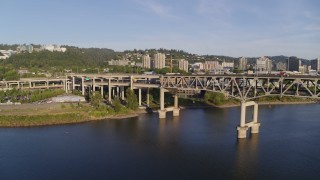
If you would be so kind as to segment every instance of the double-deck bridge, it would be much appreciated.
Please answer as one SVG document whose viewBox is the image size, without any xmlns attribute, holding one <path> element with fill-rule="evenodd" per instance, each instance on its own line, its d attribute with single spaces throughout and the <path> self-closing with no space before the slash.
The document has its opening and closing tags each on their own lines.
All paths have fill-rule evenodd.
<svg viewBox="0 0 320 180">
<path fill-rule="evenodd" d="M 160 103 L 159 118 L 165 118 L 168 111 L 173 111 L 173 116 L 179 116 L 178 97 L 177 92 L 186 92 L 196 94 L 204 91 L 221 92 L 227 97 L 232 97 L 241 100 L 241 116 L 240 125 L 238 128 L 238 138 L 245 138 L 247 130 L 251 127 L 251 133 L 259 133 L 258 112 L 258 105 L 254 102 L 248 100 L 253 100 L 260 97 L 269 96 L 290 96 L 316 99 L 320 99 L 320 77 L 316 76 L 287 76 L 261 75 L 257 76 L 249 75 L 162 75 L 116 74 L 69 74 L 62 78 L 56 78 L 46 79 L 36 78 L 22 79 L 18 81 L 0 81 L 0 90 L 21 89 L 44 89 L 61 88 L 68 92 L 78 90 L 84 95 L 91 91 L 99 91 L 103 97 L 107 97 L 110 103 L 115 96 L 125 100 L 125 88 L 138 89 L 139 106 L 142 106 L 142 89 L 146 89 L 147 106 L 149 106 L 149 88 L 160 88 Z M 170 91 L 174 93 L 174 107 L 164 108 L 164 93 Z M 253 118 L 252 122 L 246 123 L 246 106 L 254 106 Z"/>
</svg>

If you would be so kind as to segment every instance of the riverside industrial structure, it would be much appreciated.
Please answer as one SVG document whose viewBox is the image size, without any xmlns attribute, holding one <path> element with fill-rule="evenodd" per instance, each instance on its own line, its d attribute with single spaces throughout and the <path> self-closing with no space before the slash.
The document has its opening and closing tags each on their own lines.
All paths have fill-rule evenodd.
<svg viewBox="0 0 320 180">
<path fill-rule="evenodd" d="M 178 95 L 186 91 L 196 94 L 204 91 L 221 92 L 227 97 L 232 97 L 241 100 L 241 111 L 240 124 L 238 127 L 238 138 L 245 138 L 247 134 L 247 130 L 251 127 L 251 133 L 258 133 L 260 124 L 258 121 L 258 105 L 253 100 L 256 98 L 267 96 L 290 96 L 317 99 L 320 99 L 320 76 L 282 76 L 266 75 L 262 76 L 244 75 L 191 75 L 187 76 L 177 75 L 149 75 L 127 74 L 70 74 L 62 79 L 58 78 L 46 79 L 35 78 L 27 79 L 22 79 L 18 81 L 0 81 L 0 90 L 21 89 L 51 89 L 58 88 L 63 89 L 67 92 L 78 90 L 84 95 L 92 91 L 96 92 L 100 92 L 103 97 L 107 97 L 110 103 L 115 96 L 125 100 L 125 88 L 137 89 L 139 107 L 142 106 L 142 95 L 145 94 L 147 101 L 145 106 L 149 106 L 149 88 L 155 88 L 160 89 L 160 101 L 159 118 L 166 118 L 166 112 L 173 112 L 173 116 L 179 116 Z M 165 101 L 164 96 L 165 92 L 171 92 L 174 96 L 174 107 L 165 107 Z M 253 120 L 246 123 L 246 106 L 254 106 Z"/>
</svg>

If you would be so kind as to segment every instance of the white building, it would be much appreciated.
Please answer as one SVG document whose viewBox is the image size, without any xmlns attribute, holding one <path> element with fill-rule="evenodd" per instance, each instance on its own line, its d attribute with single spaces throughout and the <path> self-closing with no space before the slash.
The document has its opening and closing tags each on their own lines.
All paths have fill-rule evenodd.
<svg viewBox="0 0 320 180">
<path fill-rule="evenodd" d="M 7 59 L 8 58 L 12 55 L 16 53 L 16 51 L 10 50 L 0 50 L 0 59 Z"/>
<path fill-rule="evenodd" d="M 19 45 L 17 48 L 17 52 L 19 53 L 23 52 L 27 52 L 32 53 L 33 51 L 33 47 L 34 46 L 30 45 L 22 44 L 24 45 Z"/>
<path fill-rule="evenodd" d="M 239 60 L 239 69 L 242 70 L 246 70 L 247 68 L 247 58 L 243 57 L 242 56 Z"/>
<path fill-rule="evenodd" d="M 205 61 L 205 63 L 203 65 L 203 69 L 206 71 L 214 70 L 221 67 L 219 63 L 219 61 Z"/>
<path fill-rule="evenodd" d="M 58 45 L 54 44 L 51 44 L 47 45 L 42 45 L 40 48 L 40 50 L 47 50 L 52 52 L 55 51 L 60 52 L 64 52 L 68 49 L 64 48 L 62 48 Z"/>
<path fill-rule="evenodd" d="M 0 59 L 6 59 L 10 57 L 6 54 L 2 53 L 3 50 L 0 50 Z"/>
<path fill-rule="evenodd" d="M 188 72 L 188 65 L 189 65 L 187 60 L 183 59 L 179 59 L 178 62 L 178 68 L 181 70 Z"/>
<path fill-rule="evenodd" d="M 153 63 L 153 67 L 157 69 L 161 69 L 165 67 L 165 54 L 159 53 L 155 54 L 154 53 Z"/>
<path fill-rule="evenodd" d="M 232 69 L 234 68 L 234 62 L 227 62 L 223 61 L 221 64 L 222 69 L 223 68 L 227 68 Z"/>
<path fill-rule="evenodd" d="M 142 58 L 142 67 L 145 68 L 151 68 L 151 60 L 149 54 L 145 54 L 147 55 L 143 55 Z"/>
<path fill-rule="evenodd" d="M 256 60 L 256 71 L 259 73 L 271 73 L 272 67 L 272 61 L 268 58 L 264 56 L 261 57 Z"/>
</svg>

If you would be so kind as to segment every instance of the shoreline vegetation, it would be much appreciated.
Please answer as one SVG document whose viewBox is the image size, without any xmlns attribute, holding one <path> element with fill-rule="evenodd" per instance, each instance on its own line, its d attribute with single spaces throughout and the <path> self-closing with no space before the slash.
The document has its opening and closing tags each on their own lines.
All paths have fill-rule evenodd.
<svg viewBox="0 0 320 180">
<path fill-rule="evenodd" d="M 105 103 L 99 92 L 89 94 L 85 97 L 88 102 L 59 103 L 52 102 L 47 99 L 49 97 L 53 97 L 64 92 L 58 91 L 60 90 L 54 91 L 49 90 L 30 92 L 10 91 L 0 94 L 3 100 L 10 97 L 11 102 L 20 102 L 22 104 L 0 105 L 0 127 L 23 127 L 42 126 L 80 123 L 92 121 L 111 119 L 122 119 L 135 117 L 142 113 L 149 113 L 159 109 L 159 104 L 152 100 L 157 93 L 150 95 L 151 101 L 150 108 L 145 109 L 141 108 L 138 108 L 138 102 L 134 91 L 127 89 L 126 96 L 126 101 L 122 101 L 118 98 L 114 99 L 111 104 Z M 226 108 L 240 106 L 240 101 L 235 99 L 227 98 L 221 93 L 213 92 L 208 92 L 201 98 L 179 98 L 179 105 L 181 109 L 200 108 Z M 255 100 L 258 104 L 263 105 L 294 104 L 305 104 L 314 103 L 318 102 L 311 99 L 288 97 L 270 96 L 272 97 L 263 97 Z M 172 96 L 168 93 L 165 106 L 172 106 L 173 102 Z"/>
<path fill-rule="evenodd" d="M 104 120 L 111 119 L 123 119 L 127 118 L 136 117 L 140 115 L 138 114 L 148 113 L 147 109 L 129 110 L 117 113 L 113 112 L 107 115 L 96 114 L 100 111 L 96 111 L 91 107 L 89 103 L 83 103 L 79 104 L 75 103 L 53 103 L 47 104 L 32 104 L 10 105 L 4 105 L 0 106 L 0 127 L 31 127 L 42 126 L 59 125 L 81 123 L 92 121 Z M 181 109 L 204 108 L 225 108 L 241 106 L 239 102 L 225 103 L 221 105 L 208 104 L 196 102 L 197 103 L 184 103 L 180 107 Z M 262 101 L 264 102 L 258 101 L 258 105 L 279 105 L 302 104 L 306 104 L 315 103 L 317 102 L 307 99 L 296 101 Z"/>
</svg>

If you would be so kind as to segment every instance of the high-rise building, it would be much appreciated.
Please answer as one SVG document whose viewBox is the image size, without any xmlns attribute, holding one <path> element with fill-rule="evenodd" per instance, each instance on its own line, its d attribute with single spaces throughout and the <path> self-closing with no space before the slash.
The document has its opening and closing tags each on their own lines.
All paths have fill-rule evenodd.
<svg viewBox="0 0 320 180">
<path fill-rule="evenodd" d="M 242 70 L 246 70 L 247 68 L 247 58 L 243 57 L 242 56 L 239 60 L 239 69 Z"/>
<path fill-rule="evenodd" d="M 288 63 L 288 70 L 291 71 L 299 71 L 299 67 L 301 66 L 301 62 L 297 57 L 291 56 L 290 58 L 289 56 Z"/>
<path fill-rule="evenodd" d="M 145 68 L 151 68 L 151 62 L 149 54 L 145 54 L 147 55 L 143 55 L 142 58 L 142 67 Z"/>
<path fill-rule="evenodd" d="M 184 71 L 188 72 L 188 61 L 184 59 L 180 59 L 179 61 L 178 59 L 178 65 L 179 69 Z"/>
<path fill-rule="evenodd" d="M 260 72 L 261 73 L 271 73 L 272 67 L 272 61 L 268 58 L 264 56 L 261 57 L 256 60 L 256 71 Z"/>
<path fill-rule="evenodd" d="M 154 53 L 153 63 L 153 67 L 157 69 L 161 69 L 165 67 L 165 54 L 160 53 L 156 53 L 155 55 Z"/>
<path fill-rule="evenodd" d="M 320 57 L 314 60 L 311 60 L 311 69 L 313 70 L 317 70 L 315 71 L 320 72 Z"/>
</svg>

